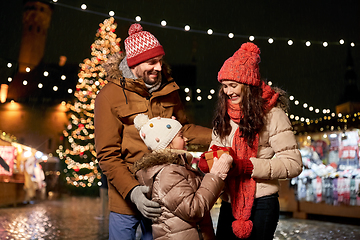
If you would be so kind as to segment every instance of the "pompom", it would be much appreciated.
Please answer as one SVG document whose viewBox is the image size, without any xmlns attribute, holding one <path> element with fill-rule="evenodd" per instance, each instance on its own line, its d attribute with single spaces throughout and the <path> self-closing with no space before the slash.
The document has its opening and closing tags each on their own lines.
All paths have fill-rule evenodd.
<svg viewBox="0 0 360 240">
<path fill-rule="evenodd" d="M 232 226 L 233 232 L 237 237 L 242 239 L 244 238 L 248 238 L 251 234 L 253 226 L 253 224 L 251 220 L 245 220 L 247 221 L 241 220 L 236 220 L 232 222 Z"/>
<path fill-rule="evenodd" d="M 149 121 L 149 117 L 147 115 L 143 114 L 139 114 L 135 117 L 134 121 L 134 125 L 136 129 L 140 131 L 142 127 L 143 126 Z"/>
<path fill-rule="evenodd" d="M 135 33 L 139 32 L 143 30 L 142 26 L 140 24 L 134 23 L 136 24 L 132 24 L 129 29 L 128 32 L 129 35 L 131 35 Z"/>
<path fill-rule="evenodd" d="M 258 54 L 260 54 L 260 50 L 254 43 L 248 42 L 243 44 L 242 43 L 240 50 L 242 50 L 255 53 Z"/>
</svg>

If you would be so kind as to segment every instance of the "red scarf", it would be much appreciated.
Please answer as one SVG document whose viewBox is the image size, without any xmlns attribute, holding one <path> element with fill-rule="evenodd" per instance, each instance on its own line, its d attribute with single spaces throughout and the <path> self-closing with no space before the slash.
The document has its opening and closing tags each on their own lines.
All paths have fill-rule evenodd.
<svg viewBox="0 0 360 240">
<path fill-rule="evenodd" d="M 236 219 L 232 224 L 233 231 L 236 236 L 240 238 L 248 238 L 250 235 L 252 230 L 253 224 L 250 219 L 256 188 L 256 182 L 247 174 L 240 174 L 229 176 L 227 180 L 229 185 L 233 217 Z M 242 137 L 242 133 L 238 128 L 235 133 L 232 144 L 232 148 L 235 154 L 234 160 L 235 166 L 241 166 L 239 162 L 252 157 L 257 157 L 259 135 L 258 132 L 253 143 L 253 147 L 249 146 L 246 139 Z M 263 82 L 261 86 L 263 90 L 262 98 L 266 100 L 264 111 L 268 111 L 276 104 L 279 94 L 275 92 L 272 88 Z M 234 122 L 239 124 L 240 120 L 243 116 L 239 104 L 232 104 L 230 100 L 228 100 L 228 104 L 227 113 Z"/>
</svg>

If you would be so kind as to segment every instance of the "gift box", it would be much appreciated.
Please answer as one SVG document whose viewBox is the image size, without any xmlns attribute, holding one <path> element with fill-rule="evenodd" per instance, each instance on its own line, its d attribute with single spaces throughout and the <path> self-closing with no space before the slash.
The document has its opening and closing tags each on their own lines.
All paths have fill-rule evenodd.
<svg viewBox="0 0 360 240">
<path fill-rule="evenodd" d="M 208 166 L 209 170 L 210 171 L 213 165 L 214 159 L 215 157 L 218 158 L 224 153 L 226 153 L 230 155 L 232 155 L 232 151 L 230 147 L 219 147 L 215 145 L 214 144 L 211 148 L 211 150 L 203 153 L 201 157 L 202 157 L 205 159 Z"/>
</svg>

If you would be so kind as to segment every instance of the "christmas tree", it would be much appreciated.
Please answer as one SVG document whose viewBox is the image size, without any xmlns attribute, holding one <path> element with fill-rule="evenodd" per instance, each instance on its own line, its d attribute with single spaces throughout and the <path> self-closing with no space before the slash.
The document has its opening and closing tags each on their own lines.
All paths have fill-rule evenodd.
<svg viewBox="0 0 360 240">
<path fill-rule="evenodd" d="M 91 53 L 92 57 L 83 61 L 80 65 L 80 70 L 78 74 L 79 79 L 76 87 L 74 103 L 67 103 L 69 120 L 67 127 L 63 132 L 63 145 L 60 145 L 56 152 L 59 157 L 61 164 L 61 179 L 65 182 L 66 189 L 75 194 L 97 194 L 100 184 L 101 174 L 98 170 L 98 160 L 97 162 L 94 141 L 94 105 L 96 96 L 98 92 L 107 82 L 105 79 L 105 72 L 101 65 L 107 61 L 107 56 L 116 53 L 120 51 L 120 40 L 114 32 L 117 26 L 112 17 L 99 24 L 100 28 L 97 31 L 95 40 L 91 47 Z"/>
</svg>

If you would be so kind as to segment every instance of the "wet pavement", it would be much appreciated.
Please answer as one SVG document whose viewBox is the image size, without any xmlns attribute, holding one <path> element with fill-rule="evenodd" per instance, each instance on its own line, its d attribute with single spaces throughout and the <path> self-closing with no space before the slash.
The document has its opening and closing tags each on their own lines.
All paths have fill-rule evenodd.
<svg viewBox="0 0 360 240">
<path fill-rule="evenodd" d="M 7 207 L 0 207 L 0 239 L 69 239 L 78 239 L 97 240 L 108 239 L 108 222 L 107 218 L 101 218 L 101 203 L 100 198 L 84 197 L 62 197 L 64 198 L 53 200 L 45 200 L 25 205 L 21 204 L 16 207 L 11 206 Z M 276 239 L 360 239 L 360 225 L 351 224 L 360 222 L 359 219 L 352 220 L 347 219 L 344 225 L 339 218 L 337 223 L 325 221 L 313 220 L 302 220 L 290 218 L 282 214 L 274 238 Z M 218 211 L 218 206 L 215 206 L 211 212 L 215 223 L 217 221 Z"/>
</svg>

